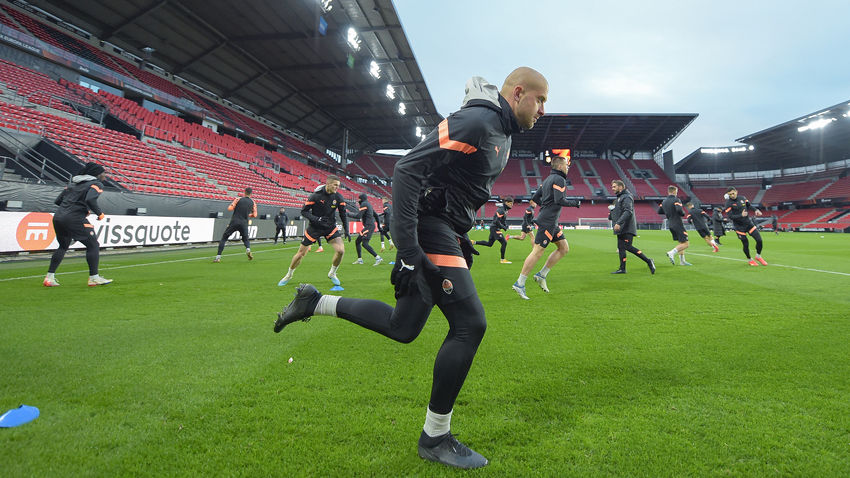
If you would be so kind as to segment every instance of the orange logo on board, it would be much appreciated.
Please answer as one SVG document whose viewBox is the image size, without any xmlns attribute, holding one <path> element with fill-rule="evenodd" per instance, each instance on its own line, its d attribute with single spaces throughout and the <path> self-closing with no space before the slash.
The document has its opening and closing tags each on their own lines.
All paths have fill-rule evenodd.
<svg viewBox="0 0 850 478">
<path fill-rule="evenodd" d="M 44 250 L 55 240 L 55 233 L 52 223 L 52 215 L 48 213 L 43 213 L 35 212 L 27 215 L 19 222 L 16 233 L 17 244 L 23 249 L 29 251 Z"/>
</svg>

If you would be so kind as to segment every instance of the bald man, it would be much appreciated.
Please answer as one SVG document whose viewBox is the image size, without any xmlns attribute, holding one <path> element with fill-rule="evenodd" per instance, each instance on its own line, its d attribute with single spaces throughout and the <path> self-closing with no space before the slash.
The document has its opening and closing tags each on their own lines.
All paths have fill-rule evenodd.
<svg viewBox="0 0 850 478">
<path fill-rule="evenodd" d="M 475 212 L 490 199 L 492 186 L 506 165 L 511 145 L 511 135 L 533 127 L 538 118 L 544 115 L 544 105 L 548 95 L 548 82 L 541 74 L 529 68 L 519 68 L 510 74 L 500 90 L 480 77 L 474 77 L 467 82 L 462 109 L 452 114 L 395 165 L 393 180 L 393 201 L 395 212 L 392 230 L 398 250 L 391 277 L 397 302 L 395 307 L 376 300 L 348 298 L 321 294 L 311 285 L 302 285 L 274 324 L 276 333 L 288 324 L 318 315 L 339 317 L 402 343 L 409 343 L 419 336 L 435 304 L 443 312 L 449 324 L 449 331 L 437 355 L 433 371 L 433 382 L 424 426 L 418 442 L 419 457 L 459 468 L 477 468 L 488 464 L 487 459 L 458 441 L 451 432 L 450 424 L 454 405 L 486 329 L 485 313 L 469 271 L 474 251 L 466 234 L 473 226 Z"/>
</svg>

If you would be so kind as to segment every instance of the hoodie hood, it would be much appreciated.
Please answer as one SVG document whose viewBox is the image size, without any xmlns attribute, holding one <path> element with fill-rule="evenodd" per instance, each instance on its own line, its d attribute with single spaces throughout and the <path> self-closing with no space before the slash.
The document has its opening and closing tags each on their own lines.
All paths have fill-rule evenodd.
<svg viewBox="0 0 850 478">
<path fill-rule="evenodd" d="M 499 98 L 500 93 L 497 87 L 491 84 L 481 77 L 476 76 L 469 79 L 466 84 L 465 91 L 465 96 L 463 100 L 462 107 L 467 105 L 471 100 L 485 100 L 497 107 L 500 107 Z"/>
<path fill-rule="evenodd" d="M 92 181 L 97 181 L 98 179 L 97 177 L 89 175 L 84 174 L 82 175 L 77 175 L 72 177 L 71 181 L 74 183 L 78 184 L 83 182 Z"/>
<path fill-rule="evenodd" d="M 362 194 L 359 195 L 359 201 L 362 202 L 366 202 L 368 198 L 367 199 L 367 195 L 362 193 Z"/>
</svg>

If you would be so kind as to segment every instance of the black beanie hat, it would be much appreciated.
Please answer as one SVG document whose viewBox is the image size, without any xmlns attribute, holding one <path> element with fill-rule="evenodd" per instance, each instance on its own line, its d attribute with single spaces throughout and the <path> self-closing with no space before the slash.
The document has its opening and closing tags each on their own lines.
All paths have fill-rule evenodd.
<svg viewBox="0 0 850 478">
<path fill-rule="evenodd" d="M 365 193 L 361 193 L 359 196 L 359 200 L 362 201 L 366 201 L 367 199 L 367 195 Z"/>
<path fill-rule="evenodd" d="M 91 162 L 85 164 L 78 174 L 79 175 L 90 175 L 96 177 L 105 172 L 105 168 L 103 166 L 96 163 Z"/>
</svg>

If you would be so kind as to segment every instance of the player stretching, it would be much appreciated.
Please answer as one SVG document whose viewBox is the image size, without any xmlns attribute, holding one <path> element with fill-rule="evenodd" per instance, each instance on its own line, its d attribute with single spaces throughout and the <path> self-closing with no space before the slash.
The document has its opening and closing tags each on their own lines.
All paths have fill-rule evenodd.
<svg viewBox="0 0 850 478">
<path fill-rule="evenodd" d="M 712 219 L 706 212 L 701 209 L 695 207 L 692 202 L 686 202 L 688 223 L 691 223 L 699 234 L 712 249 L 715 253 L 719 251 L 719 249 L 714 239 L 712 239 L 708 224 Z"/>
<path fill-rule="evenodd" d="M 388 241 L 390 246 L 388 250 L 392 250 L 394 247 L 393 241 L 390 234 L 392 219 L 392 208 L 387 197 L 382 198 L 383 206 L 383 210 L 380 221 L 382 225 L 379 229 L 381 240 L 381 247 L 380 252 L 385 251 L 385 237 Z"/>
<path fill-rule="evenodd" d="M 748 260 L 749 265 L 754 266 L 763 265 L 769 265 L 761 256 L 763 245 L 760 233 L 757 229 L 749 215 L 748 210 L 753 210 L 757 217 L 762 215 L 761 211 L 757 209 L 743 196 L 739 196 L 735 187 L 728 187 L 727 192 L 728 198 L 725 204 L 724 211 L 729 219 L 731 220 L 738 237 L 742 243 L 744 253 Z M 756 242 L 756 256 L 754 260 L 751 256 L 749 248 L 748 233 Z"/>
<path fill-rule="evenodd" d="M 522 299 L 528 299 L 525 288 L 526 280 L 532 269 L 542 256 L 546 247 L 553 242 L 558 248 L 550 254 L 540 272 L 534 275 L 534 279 L 544 292 L 549 292 L 546 280 L 548 273 L 569 251 L 569 245 L 563 233 L 557 223 L 562 207 L 580 207 L 580 201 L 566 198 L 564 194 L 566 189 L 566 179 L 570 166 L 570 158 L 557 156 L 552 159 L 552 171 L 534 195 L 531 201 L 540 205 L 541 209 L 537 219 L 538 231 L 535 237 L 533 249 L 524 262 L 521 273 L 516 282 L 512 287 Z"/>
<path fill-rule="evenodd" d="M 507 242 L 501 230 L 507 230 L 506 218 L 507 212 L 512 208 L 514 200 L 509 196 L 504 199 L 503 204 L 498 207 L 491 224 L 489 237 L 487 241 L 472 241 L 473 245 L 479 246 L 490 247 L 497 241 L 501 243 L 501 259 L 500 263 L 505 264 L 511 264 L 511 262 L 506 260 L 505 255 Z"/>
<path fill-rule="evenodd" d="M 296 269 L 306 255 L 313 243 L 320 237 L 325 237 L 327 241 L 334 249 L 332 264 L 328 277 L 336 288 L 341 285 L 337 275 L 337 270 L 344 255 L 344 245 L 334 216 L 337 212 L 342 222 L 345 237 L 350 241 L 350 237 L 344 199 L 337 191 L 340 185 L 340 179 L 334 175 L 330 175 L 327 179 L 326 185 L 318 189 L 309 196 L 301 211 L 301 215 L 309 221 L 308 226 L 304 232 L 304 237 L 298 250 L 293 257 L 287 273 L 279 282 L 278 286 L 284 286 L 291 280 Z"/>
<path fill-rule="evenodd" d="M 421 333 L 434 305 L 440 308 L 449 324 L 448 333 L 437 354 L 433 370 L 433 382 L 423 430 L 419 437 L 418 452 L 420 457 L 458 468 L 477 468 L 487 464 L 488 460 L 458 441 L 451 432 L 451 418 L 454 405 L 486 329 L 485 313 L 469 271 L 474 251 L 466 235 L 473 225 L 475 212 L 490 199 L 492 185 L 506 164 L 511 144 L 511 135 L 532 127 L 543 113 L 549 85 L 541 74 L 528 68 L 520 68 L 511 73 L 500 91 L 479 77 L 472 78 L 467 84 L 463 106 L 445 120 L 395 165 L 393 180 L 393 202 L 396 214 L 392 232 L 397 241 L 398 251 L 391 278 L 395 288 L 396 308 L 376 300 L 346 298 L 321 294 L 311 285 L 303 285 L 274 325 L 276 332 L 288 324 L 315 315 L 328 315 L 342 318 L 402 343 L 410 343 Z"/>
<path fill-rule="evenodd" d="M 250 249 L 250 241 L 248 228 L 249 222 L 249 218 L 258 216 L 256 204 L 250 197 L 252 194 L 252 188 L 246 188 L 243 197 L 234 199 L 232 203 L 228 206 L 228 210 L 233 211 L 231 219 L 221 238 L 215 258 L 213 262 L 220 262 L 222 252 L 230 236 L 235 232 L 239 232 L 244 245 L 246 248 L 246 253 L 249 261 L 253 259 L 253 255 Z"/>
<path fill-rule="evenodd" d="M 71 184 L 63 190 L 54 202 L 59 207 L 53 217 L 53 225 L 59 245 L 52 255 L 47 274 L 43 282 L 44 286 L 51 287 L 60 286 L 54 275 L 72 242 L 77 240 L 86 247 L 86 259 L 89 270 L 88 286 L 93 287 L 113 282 L 98 275 L 99 260 L 99 243 L 93 227 L 86 218 L 90 211 L 101 221 L 105 216 L 98 204 L 97 200 L 103 190 L 103 182 L 106 177 L 105 168 L 97 163 L 90 162 L 85 164 L 78 174 L 72 177 Z"/>
<path fill-rule="evenodd" d="M 378 217 L 370 203 L 369 204 L 367 194 L 363 193 L 359 195 L 359 202 L 360 206 L 357 214 L 348 214 L 349 218 L 361 220 L 363 228 L 356 240 L 356 248 L 358 259 L 352 264 L 363 264 L 362 255 L 362 249 L 365 248 L 375 259 L 373 266 L 379 265 L 383 260 L 374 250 L 369 244 L 369 242 L 376 228 Z"/>
</svg>

